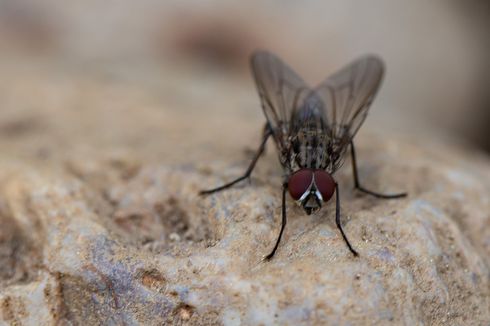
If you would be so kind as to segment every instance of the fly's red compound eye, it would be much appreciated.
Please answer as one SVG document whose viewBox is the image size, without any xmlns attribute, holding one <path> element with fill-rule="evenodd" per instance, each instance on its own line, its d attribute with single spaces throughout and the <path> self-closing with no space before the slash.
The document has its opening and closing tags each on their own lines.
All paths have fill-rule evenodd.
<svg viewBox="0 0 490 326">
<path fill-rule="evenodd" d="M 326 172 L 322 170 L 316 170 L 314 173 L 315 184 L 318 190 L 321 194 L 323 198 L 323 201 L 327 201 L 332 197 L 335 190 L 335 182 L 331 175 Z"/>
<path fill-rule="evenodd" d="M 290 176 L 288 183 L 288 189 L 291 196 L 294 200 L 299 200 L 303 194 L 307 191 L 312 182 L 313 178 L 313 171 L 309 169 L 301 169 Z"/>
</svg>

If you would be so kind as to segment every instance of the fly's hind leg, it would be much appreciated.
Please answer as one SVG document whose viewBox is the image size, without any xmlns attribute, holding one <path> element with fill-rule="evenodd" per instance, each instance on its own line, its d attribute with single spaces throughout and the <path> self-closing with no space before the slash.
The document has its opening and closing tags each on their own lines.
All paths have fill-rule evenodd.
<svg viewBox="0 0 490 326">
<path fill-rule="evenodd" d="M 355 150 L 353 141 L 352 140 L 350 144 L 351 150 L 351 154 L 353 173 L 355 188 L 363 192 L 374 196 L 378 198 L 388 199 L 392 199 L 401 198 L 407 196 L 407 193 L 389 194 L 383 194 L 372 191 L 367 189 L 360 185 L 357 168 L 357 166 Z"/>
<path fill-rule="evenodd" d="M 203 190 L 198 193 L 201 195 L 205 195 L 220 191 L 228 188 L 239 182 L 248 178 L 252 172 L 258 160 L 264 151 L 267 140 L 272 135 L 272 131 L 269 125 L 267 124 L 264 129 L 264 132 L 261 144 L 254 156 L 249 166 L 244 174 L 236 179 L 221 186 L 207 190 Z"/>
</svg>

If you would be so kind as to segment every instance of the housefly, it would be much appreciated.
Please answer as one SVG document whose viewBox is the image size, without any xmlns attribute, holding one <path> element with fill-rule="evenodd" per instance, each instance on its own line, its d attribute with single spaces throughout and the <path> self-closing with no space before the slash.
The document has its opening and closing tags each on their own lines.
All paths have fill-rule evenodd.
<svg viewBox="0 0 490 326">
<path fill-rule="evenodd" d="M 290 68 L 277 57 L 269 52 L 257 51 L 251 57 L 251 68 L 266 119 L 262 141 L 253 159 L 244 175 L 219 187 L 199 192 L 204 195 L 223 190 L 249 177 L 264 150 L 267 140 L 272 137 L 276 145 L 280 162 L 284 170 L 284 177 L 282 189 L 282 222 L 279 234 L 272 250 L 264 259 L 269 259 L 273 257 L 279 245 L 286 223 L 286 193 L 303 208 L 308 215 L 320 209 L 323 203 L 329 201 L 335 193 L 336 211 L 336 224 L 347 246 L 354 256 L 358 256 L 344 232 L 340 220 L 340 207 L 339 186 L 333 176 L 342 164 L 349 147 L 352 162 L 354 185 L 359 191 L 381 198 L 391 199 L 404 197 L 407 193 L 391 194 L 381 194 L 367 189 L 360 184 L 353 139 L 364 120 L 383 78 L 384 64 L 380 58 L 370 55 L 359 58 L 326 79 L 315 88 L 310 87 Z"/>
</svg>

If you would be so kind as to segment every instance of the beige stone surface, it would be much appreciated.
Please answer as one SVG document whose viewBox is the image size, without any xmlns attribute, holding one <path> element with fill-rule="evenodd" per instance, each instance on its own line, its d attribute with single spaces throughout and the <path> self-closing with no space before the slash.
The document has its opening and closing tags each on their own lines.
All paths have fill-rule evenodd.
<svg viewBox="0 0 490 326">
<path fill-rule="evenodd" d="M 367 122 L 357 139 L 360 174 L 366 186 L 383 192 L 408 191 L 407 199 L 384 201 L 354 192 L 349 161 L 335 176 L 341 187 L 343 228 L 361 257 L 355 258 L 349 253 L 334 223 L 334 205 L 329 203 L 318 213 L 307 217 L 291 200 L 287 204 L 289 223 L 274 260 L 263 263 L 260 258 L 272 248 L 279 229 L 281 172 L 271 143 L 250 181 L 224 192 L 203 198 L 196 195 L 199 189 L 214 186 L 242 174 L 259 139 L 263 120 L 250 80 L 227 80 L 208 72 L 138 65 L 86 67 L 51 61 L 6 61 L 0 64 L 0 277 L 0 324 L 44 325 L 61 324 L 88 325 L 237 324 L 432 325 L 486 325 L 490 319 L 490 213 L 490 158 L 453 142 L 417 135 L 385 133 L 375 119 Z"/>
</svg>

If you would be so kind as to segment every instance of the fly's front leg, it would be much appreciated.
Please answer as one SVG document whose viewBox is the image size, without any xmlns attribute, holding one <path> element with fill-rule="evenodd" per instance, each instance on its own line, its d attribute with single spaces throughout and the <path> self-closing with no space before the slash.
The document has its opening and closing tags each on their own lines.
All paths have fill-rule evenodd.
<svg viewBox="0 0 490 326">
<path fill-rule="evenodd" d="M 267 140 L 272 135 L 272 131 L 268 124 L 265 127 L 262 141 L 260 146 L 255 154 L 253 159 L 246 171 L 245 174 L 234 180 L 221 186 L 211 189 L 207 190 L 203 190 L 198 193 L 201 195 L 205 195 L 220 191 L 226 189 L 243 180 L 248 178 L 252 172 L 259 158 L 264 151 Z"/>
<path fill-rule="evenodd" d="M 286 195 L 287 189 L 288 187 L 286 182 L 284 185 L 283 183 L 282 202 L 282 219 L 281 228 L 277 239 L 274 247 L 271 252 L 267 255 L 263 257 L 263 260 L 270 260 L 274 255 L 278 247 L 287 222 L 286 213 Z"/>
<path fill-rule="evenodd" d="M 336 182 L 335 186 L 336 200 L 336 219 L 335 219 L 337 227 L 338 227 L 344 240 L 352 254 L 357 257 L 358 255 L 357 251 L 354 250 L 349 241 L 342 228 L 341 222 L 340 219 L 340 197 L 339 192 L 338 185 Z"/>
<path fill-rule="evenodd" d="M 350 144 L 351 152 L 351 157 L 352 163 L 353 173 L 355 188 L 363 192 L 374 196 L 379 198 L 388 199 L 392 199 L 401 198 L 407 196 L 407 193 L 389 194 L 383 194 L 372 191 L 367 189 L 360 185 L 357 168 L 357 166 L 355 150 L 353 141 L 352 140 Z"/>
</svg>

